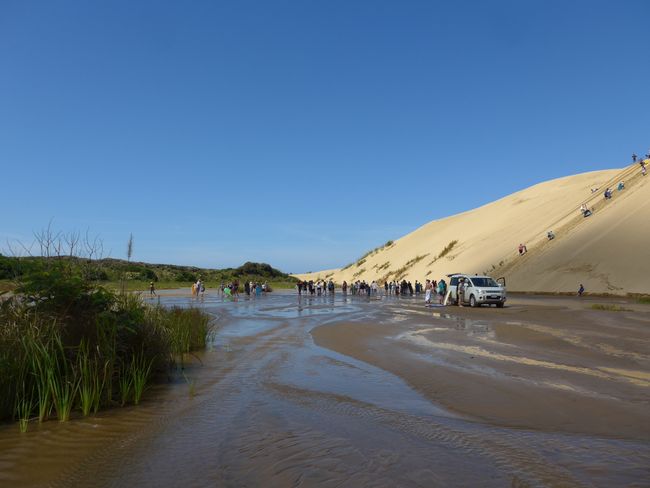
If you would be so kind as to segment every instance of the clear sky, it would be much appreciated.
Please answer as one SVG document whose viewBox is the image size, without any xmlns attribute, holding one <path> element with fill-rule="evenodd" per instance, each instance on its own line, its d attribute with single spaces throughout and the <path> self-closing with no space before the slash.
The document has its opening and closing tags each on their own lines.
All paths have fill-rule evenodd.
<svg viewBox="0 0 650 488">
<path fill-rule="evenodd" d="M 247 260 L 264 261 L 291 273 L 345 265 L 370 248 L 401 236 L 431 220 L 479 206 L 540 181 L 575 173 L 628 165 L 632 152 L 645 153 L 650 146 L 650 0 L 384 1 L 327 0 L 319 1 L 56 1 L 0 0 L 0 168 L 3 210 L 0 220 L 0 239 L 32 240 L 32 233 L 52 222 L 57 229 L 90 231 L 101 236 L 112 257 L 125 257 L 128 234 L 134 233 L 134 259 L 215 267 L 236 266 Z"/>
</svg>

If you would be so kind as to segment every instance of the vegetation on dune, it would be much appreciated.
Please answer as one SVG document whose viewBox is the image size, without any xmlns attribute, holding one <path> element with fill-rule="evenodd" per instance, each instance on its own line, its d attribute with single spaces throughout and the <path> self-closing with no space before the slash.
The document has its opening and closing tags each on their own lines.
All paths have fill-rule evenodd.
<svg viewBox="0 0 650 488">
<path fill-rule="evenodd" d="M 390 262 L 388 261 L 380 265 L 378 264 L 377 264 L 372 268 L 376 268 L 377 272 L 379 272 L 390 267 Z"/>
<path fill-rule="evenodd" d="M 341 271 L 348 269 L 354 266 L 360 267 L 365 262 L 367 258 L 376 254 L 385 249 L 391 247 L 394 243 L 391 239 L 383 245 L 375 248 L 367 252 L 359 258 L 354 262 L 350 263 L 342 268 L 341 267 Z"/>
<path fill-rule="evenodd" d="M 393 273 L 394 279 L 399 281 L 405 277 L 408 270 L 417 263 L 429 255 L 429 253 L 425 253 L 427 254 L 417 256 L 408 261 L 401 267 Z"/>
<path fill-rule="evenodd" d="M 454 248 L 458 243 L 458 240 L 451 240 L 445 247 L 434 259 L 427 264 L 427 266 L 429 266 L 433 264 L 438 260 L 443 258 L 449 254 Z"/>
</svg>

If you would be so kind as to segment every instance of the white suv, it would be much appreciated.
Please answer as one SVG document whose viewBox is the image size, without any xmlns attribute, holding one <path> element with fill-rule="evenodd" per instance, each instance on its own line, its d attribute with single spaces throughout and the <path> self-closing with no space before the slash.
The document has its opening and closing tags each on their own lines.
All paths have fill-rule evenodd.
<svg viewBox="0 0 650 488">
<path fill-rule="evenodd" d="M 504 306 L 506 299 L 506 295 L 505 280 L 503 285 L 499 283 L 489 276 L 481 276 L 477 275 L 473 276 L 462 274 L 449 275 L 450 280 L 449 289 L 449 301 L 456 304 L 458 300 L 458 285 L 461 278 L 464 278 L 466 284 L 463 299 L 463 304 L 468 304 L 472 307 L 476 307 L 485 304 L 494 304 L 500 308 Z"/>
</svg>

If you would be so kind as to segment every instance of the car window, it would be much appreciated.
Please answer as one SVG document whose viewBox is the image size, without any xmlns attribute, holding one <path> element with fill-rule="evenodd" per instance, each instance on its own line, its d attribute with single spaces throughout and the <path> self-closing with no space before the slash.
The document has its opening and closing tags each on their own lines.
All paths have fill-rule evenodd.
<svg viewBox="0 0 650 488">
<path fill-rule="evenodd" d="M 492 278 L 486 277 L 480 277 L 476 278 L 476 277 L 471 279 L 474 283 L 474 286 L 479 287 L 497 287 L 499 286 L 497 282 L 495 282 Z"/>
<path fill-rule="evenodd" d="M 452 277 L 450 283 L 451 286 L 456 286 L 458 283 L 458 277 Z"/>
</svg>

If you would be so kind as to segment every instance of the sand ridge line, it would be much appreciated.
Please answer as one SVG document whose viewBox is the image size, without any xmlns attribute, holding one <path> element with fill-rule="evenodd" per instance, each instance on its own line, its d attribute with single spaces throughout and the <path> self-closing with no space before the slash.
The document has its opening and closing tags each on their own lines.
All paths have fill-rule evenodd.
<svg viewBox="0 0 650 488">
<path fill-rule="evenodd" d="M 604 368 L 593 369 L 585 367 L 573 366 L 519 356 L 511 356 L 486 350 L 477 346 L 471 346 L 440 342 L 435 342 L 421 335 L 426 331 L 419 330 L 406 332 L 397 336 L 397 339 L 405 339 L 419 345 L 429 347 L 436 349 L 444 349 L 493 360 L 502 361 L 507 361 L 529 366 L 541 367 L 549 369 L 562 370 L 597 377 L 603 379 L 618 381 L 625 381 L 640 387 L 650 387 L 650 376 L 640 371 L 632 371 L 620 370 L 613 368 Z M 611 373 L 607 375 L 604 371 Z M 625 374 L 620 372 L 625 371 Z"/>
</svg>

